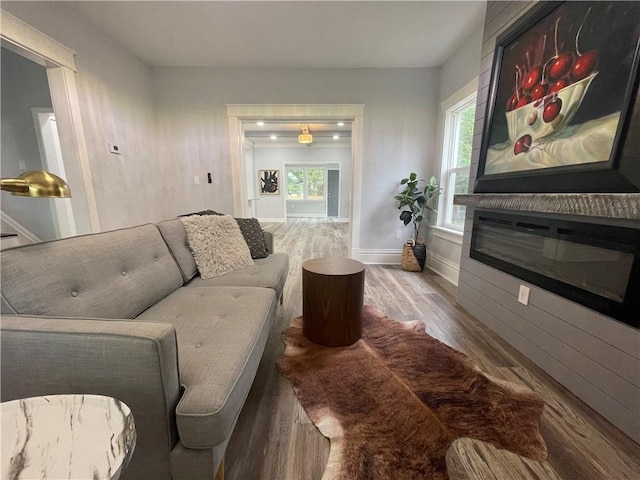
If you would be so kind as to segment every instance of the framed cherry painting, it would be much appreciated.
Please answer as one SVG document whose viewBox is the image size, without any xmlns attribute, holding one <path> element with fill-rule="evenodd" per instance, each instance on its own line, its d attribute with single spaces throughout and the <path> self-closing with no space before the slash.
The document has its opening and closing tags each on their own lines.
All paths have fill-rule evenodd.
<svg viewBox="0 0 640 480">
<path fill-rule="evenodd" d="M 640 149 L 640 139 L 628 134 L 638 90 L 638 68 L 640 53 L 640 2 L 615 2 L 568 1 L 539 3 L 507 31 L 497 38 L 476 182 L 474 192 L 640 192 L 637 157 L 629 153 Z"/>
</svg>

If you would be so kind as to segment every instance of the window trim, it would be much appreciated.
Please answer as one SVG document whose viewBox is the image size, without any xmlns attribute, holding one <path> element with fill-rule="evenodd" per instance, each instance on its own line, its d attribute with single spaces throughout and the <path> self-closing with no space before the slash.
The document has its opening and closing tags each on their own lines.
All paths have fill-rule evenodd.
<svg viewBox="0 0 640 480">
<path fill-rule="evenodd" d="M 441 170 L 440 181 L 443 191 L 437 217 L 437 226 L 450 232 L 458 232 L 462 234 L 465 226 L 460 227 L 449 222 L 453 205 L 454 188 L 450 188 L 452 175 L 459 172 L 470 171 L 471 167 L 451 167 L 452 162 L 457 160 L 452 156 L 456 150 L 459 139 L 459 129 L 454 127 L 459 124 L 455 121 L 463 111 L 477 104 L 477 85 L 478 79 L 476 78 L 446 100 L 441 104 L 442 126 L 442 153 L 440 161 Z"/>
<path fill-rule="evenodd" d="M 443 239 L 456 244 L 462 245 L 463 241 L 463 237 L 464 231 L 458 230 L 452 230 L 446 227 L 440 226 L 433 226 L 433 236 L 439 238 Z"/>
</svg>

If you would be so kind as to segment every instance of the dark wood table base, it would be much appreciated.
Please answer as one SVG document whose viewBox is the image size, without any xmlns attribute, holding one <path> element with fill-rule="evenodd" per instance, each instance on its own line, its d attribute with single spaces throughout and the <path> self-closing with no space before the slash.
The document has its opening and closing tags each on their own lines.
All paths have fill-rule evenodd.
<svg viewBox="0 0 640 480">
<path fill-rule="evenodd" d="M 362 332 L 362 316 L 364 293 L 365 268 L 362 263 L 351 259 L 339 257 L 325 257 L 305 261 L 302 266 L 303 300 L 303 332 L 305 337 L 316 344 L 333 347 L 349 345 L 360 339 Z"/>
</svg>

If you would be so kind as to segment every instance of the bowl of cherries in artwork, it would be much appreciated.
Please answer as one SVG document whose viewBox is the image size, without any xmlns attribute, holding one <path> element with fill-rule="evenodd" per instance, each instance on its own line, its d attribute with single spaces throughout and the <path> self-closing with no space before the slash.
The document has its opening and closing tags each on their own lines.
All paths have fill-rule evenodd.
<svg viewBox="0 0 640 480">
<path fill-rule="evenodd" d="M 539 64 L 528 68 L 516 66 L 515 71 L 516 81 L 513 94 L 508 100 L 506 106 L 506 116 L 509 138 L 514 147 L 514 154 L 518 155 L 529 150 L 534 142 L 559 132 L 569 124 L 578 110 L 586 94 L 591 83 L 597 75 L 598 50 L 590 50 L 582 53 L 578 50 L 576 37 L 576 53 L 569 51 L 559 53 L 557 47 L 554 55 Z"/>
</svg>

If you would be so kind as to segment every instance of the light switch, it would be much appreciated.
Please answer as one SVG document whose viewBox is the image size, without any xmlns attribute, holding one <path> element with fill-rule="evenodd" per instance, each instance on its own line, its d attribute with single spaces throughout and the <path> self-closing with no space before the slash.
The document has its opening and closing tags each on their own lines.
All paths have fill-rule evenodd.
<svg viewBox="0 0 640 480">
<path fill-rule="evenodd" d="M 200 180 L 199 176 L 194 176 L 193 179 L 194 185 L 198 185 L 200 184 Z"/>
</svg>

